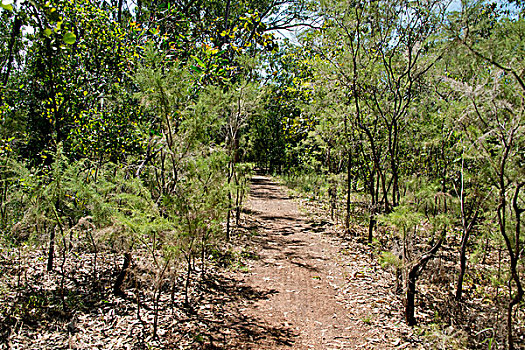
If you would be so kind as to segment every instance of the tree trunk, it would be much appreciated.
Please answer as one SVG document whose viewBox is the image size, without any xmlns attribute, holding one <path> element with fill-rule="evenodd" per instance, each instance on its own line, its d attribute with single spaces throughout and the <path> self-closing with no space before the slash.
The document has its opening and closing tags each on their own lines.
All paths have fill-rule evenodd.
<svg viewBox="0 0 525 350">
<path fill-rule="evenodd" d="M 53 270 L 54 254 L 55 241 L 56 231 L 56 227 L 53 227 L 53 228 L 50 233 L 49 242 L 48 260 L 47 263 L 47 271 L 49 271 L 49 272 Z"/>
<path fill-rule="evenodd" d="M 226 240 L 229 242 L 231 239 L 231 227 L 230 223 L 231 217 L 231 206 L 232 198 L 230 190 L 228 193 L 228 204 L 229 204 L 227 212 L 226 225 Z"/>
<path fill-rule="evenodd" d="M 516 293 L 509 303 L 507 316 L 508 340 L 509 350 L 514 350 L 513 330 L 512 323 L 512 315 L 513 307 L 518 304 L 523 300 L 524 292 L 517 267 L 521 252 L 520 246 L 521 232 L 521 215 L 525 210 L 525 209 L 518 207 L 518 200 L 521 188 L 525 186 L 525 182 L 523 182 L 518 184 L 515 190 L 512 202 L 512 207 L 514 211 L 516 219 L 515 230 L 514 235 L 515 245 L 513 250 L 508 236 L 504 236 L 511 260 L 510 263 L 511 280 L 509 282 L 509 289 L 513 280 L 515 282 L 517 289 Z"/>
<path fill-rule="evenodd" d="M 398 142 L 399 144 L 398 137 L 398 132 L 399 134 L 397 119 L 394 119 L 392 125 L 393 123 L 393 133 L 392 152 L 391 156 L 392 176 L 392 206 L 395 207 L 399 205 L 400 196 L 399 187 L 399 169 Z"/>
<path fill-rule="evenodd" d="M 118 6 L 117 21 L 120 25 L 122 22 L 122 14 L 123 0 L 119 0 L 118 2 Z"/>
<path fill-rule="evenodd" d="M 16 15 L 13 23 L 13 27 L 10 38 L 8 46 L 9 53 L 8 51 L 7 66 L 6 71 L 2 79 L 2 83 L 4 87 L 7 86 L 14 58 L 14 54 L 16 51 L 16 41 L 21 32 L 22 21 L 18 15 Z"/>
<path fill-rule="evenodd" d="M 184 303 L 186 308 L 189 308 L 190 306 L 189 294 L 189 290 L 191 279 L 192 266 L 191 265 L 191 256 L 188 256 L 187 261 L 187 271 L 185 284 L 184 295 L 185 300 Z"/>
<path fill-rule="evenodd" d="M 352 154 L 350 150 L 349 149 L 348 156 L 347 177 L 347 190 L 346 207 L 345 228 L 348 235 L 349 231 L 350 221 L 351 207 L 351 195 L 352 187 L 351 189 L 352 183 L 351 169 L 352 161 Z"/>
<path fill-rule="evenodd" d="M 373 231 L 376 224 L 375 212 L 376 210 L 375 190 L 374 177 L 374 171 L 372 168 L 370 176 L 370 185 L 369 183 L 370 189 L 370 194 L 371 198 L 370 207 L 370 214 L 368 232 L 368 242 L 372 244 L 373 236 Z"/>
<path fill-rule="evenodd" d="M 460 269 L 458 277 L 458 283 L 455 298 L 458 301 L 460 301 L 462 297 L 462 289 L 464 278 L 464 277 L 466 270 L 466 251 L 469 234 L 468 232 L 464 232 L 463 234 L 460 253 Z"/>
<path fill-rule="evenodd" d="M 524 292 L 517 270 L 517 259 L 511 259 L 511 279 L 509 282 L 509 287 L 510 289 L 511 282 L 514 281 L 517 287 L 517 291 L 515 295 L 509 303 L 507 314 L 508 340 L 509 350 L 515 350 L 513 335 L 512 315 L 513 307 L 518 304 L 523 300 Z"/>
<path fill-rule="evenodd" d="M 231 188 L 229 188 L 229 187 L 231 183 L 234 178 L 235 166 L 235 154 L 233 154 L 228 166 L 228 177 L 227 181 L 228 187 L 228 206 L 226 222 L 226 237 L 227 241 L 230 241 L 231 237 L 231 227 L 230 223 L 232 211 L 232 204 L 233 206 Z"/>
<path fill-rule="evenodd" d="M 445 235 L 445 230 L 442 235 L 438 241 L 427 253 L 423 254 L 420 258 L 410 269 L 407 276 L 405 308 L 405 318 L 408 325 L 412 326 L 416 324 L 415 313 L 415 304 L 416 286 L 417 280 L 420 275 L 429 261 L 434 258 L 437 252 L 441 246 Z"/>
<path fill-rule="evenodd" d="M 122 267 L 115 281 L 113 288 L 113 293 L 118 296 L 122 296 L 125 294 L 122 290 L 122 286 L 124 281 L 127 274 L 127 272 L 131 263 L 131 253 L 127 251 L 124 255 L 124 259 Z"/>
<path fill-rule="evenodd" d="M 162 291 L 161 286 L 162 288 L 162 281 L 169 265 L 169 259 L 167 259 L 161 271 L 155 284 L 154 297 L 154 318 L 152 335 L 153 339 L 158 339 L 158 333 L 157 335 L 158 326 L 159 304 Z"/>
<path fill-rule="evenodd" d="M 459 195 L 460 199 L 460 204 L 462 224 L 462 237 L 460 255 L 459 262 L 460 260 L 460 269 L 458 279 L 458 283 L 455 298 L 458 301 L 460 301 L 462 297 L 462 290 L 464 278 L 466 271 L 466 263 L 467 261 L 466 256 L 466 252 L 470 234 L 473 228 L 478 216 L 479 212 L 479 206 L 468 224 L 467 223 L 467 217 L 465 209 L 465 202 L 464 179 L 464 158 L 462 155 L 461 172 L 461 186 Z M 444 200 L 445 206 L 445 212 L 446 210 L 446 199 Z"/>
<path fill-rule="evenodd" d="M 377 221 L 375 213 L 375 209 L 373 208 L 371 213 L 370 216 L 370 220 L 368 230 L 368 243 L 372 243 L 373 239 L 373 232 L 376 225 Z"/>
<path fill-rule="evenodd" d="M 405 318 L 408 325 L 412 326 L 416 324 L 415 313 L 415 296 L 416 292 L 417 270 L 416 266 L 411 269 L 408 275 L 407 280 L 406 300 L 405 311 Z"/>
</svg>

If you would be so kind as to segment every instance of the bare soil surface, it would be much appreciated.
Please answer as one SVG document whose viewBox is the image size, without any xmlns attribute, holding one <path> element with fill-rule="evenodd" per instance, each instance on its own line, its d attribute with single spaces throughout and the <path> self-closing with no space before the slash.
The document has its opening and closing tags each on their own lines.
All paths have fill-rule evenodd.
<svg viewBox="0 0 525 350">
<path fill-rule="evenodd" d="M 231 338 L 226 342 L 231 348 L 244 349 L 397 349 L 416 348 L 418 341 L 411 330 L 402 319 L 400 298 L 394 294 L 394 282 L 391 275 L 378 266 L 367 247 L 338 237 L 334 226 L 325 219 L 302 214 L 296 201 L 292 198 L 276 183 L 267 177 L 255 176 L 252 181 L 252 188 L 248 205 L 248 222 L 252 231 L 257 233 L 252 239 L 256 257 L 248 262 L 248 272 L 237 271 L 233 277 L 246 287 L 264 297 L 243 301 L 244 306 L 237 309 L 246 319 L 251 320 L 251 325 L 257 325 L 258 330 Z"/>
</svg>

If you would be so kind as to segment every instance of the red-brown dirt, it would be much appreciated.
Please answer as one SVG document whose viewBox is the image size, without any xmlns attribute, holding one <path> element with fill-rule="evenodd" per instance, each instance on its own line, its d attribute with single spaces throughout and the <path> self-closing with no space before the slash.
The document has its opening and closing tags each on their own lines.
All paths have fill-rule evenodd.
<svg viewBox="0 0 525 350">
<path fill-rule="evenodd" d="M 415 336 L 403 321 L 399 298 L 395 295 L 393 278 L 380 267 L 365 246 L 342 239 L 336 235 L 334 226 L 327 221 L 313 218 L 300 212 L 297 202 L 285 193 L 279 185 L 267 177 L 255 176 L 252 182 L 252 188 L 248 205 L 248 221 L 257 235 L 252 239 L 257 258 L 249 261 L 249 272 L 237 272 L 235 277 L 242 280 L 245 286 L 265 296 L 246 303 L 239 310 L 245 317 L 253 321 L 268 332 L 256 332 L 253 336 L 232 338 L 228 343 L 231 348 L 244 349 L 397 349 L 414 348 L 416 344 Z"/>
</svg>

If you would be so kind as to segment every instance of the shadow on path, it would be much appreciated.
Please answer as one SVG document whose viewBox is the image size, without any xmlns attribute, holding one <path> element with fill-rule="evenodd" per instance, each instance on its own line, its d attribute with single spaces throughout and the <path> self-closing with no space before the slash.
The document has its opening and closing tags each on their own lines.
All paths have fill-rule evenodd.
<svg viewBox="0 0 525 350">
<path fill-rule="evenodd" d="M 259 300 L 267 299 L 278 292 L 273 289 L 256 289 L 245 285 L 239 280 L 223 276 L 213 276 L 200 285 L 199 296 L 195 303 L 195 307 L 192 313 L 188 313 L 188 318 L 180 322 L 181 327 L 186 324 L 200 325 L 195 329 L 189 330 L 184 334 L 191 334 L 195 340 L 195 347 L 201 349 L 260 349 L 263 343 L 278 344 L 284 348 L 293 346 L 297 334 L 289 327 L 284 326 L 272 326 L 260 319 L 247 315 L 243 312 L 244 308 Z"/>
</svg>

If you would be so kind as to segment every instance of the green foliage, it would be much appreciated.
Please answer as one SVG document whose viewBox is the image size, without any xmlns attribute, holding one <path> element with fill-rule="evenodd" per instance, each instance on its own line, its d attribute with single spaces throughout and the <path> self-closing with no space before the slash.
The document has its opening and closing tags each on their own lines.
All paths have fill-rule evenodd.
<svg viewBox="0 0 525 350">
<path fill-rule="evenodd" d="M 387 268 L 392 267 L 399 268 L 402 266 L 402 262 L 400 258 L 391 252 L 387 251 L 381 253 L 381 256 L 379 261 L 381 265 L 383 268 Z"/>
<path fill-rule="evenodd" d="M 482 1 L 461 2 L 461 11 L 446 10 L 446 2 L 378 1 L 357 4 L 336 0 L 309 3 L 299 0 L 276 2 L 263 0 L 243 1 L 137 2 L 135 8 L 91 0 L 0 3 L 0 224 L 2 248 L 31 243 L 46 245 L 55 238 L 59 249 L 112 250 L 123 255 L 145 250 L 154 262 L 155 293 L 161 293 L 164 276 L 182 258 L 186 264 L 189 284 L 197 256 L 204 262 L 229 232 L 231 215 L 235 210 L 237 222 L 253 168 L 246 161 L 272 173 L 282 173 L 283 182 L 314 199 L 327 199 L 331 209 L 346 206 L 346 230 L 356 207 L 369 226 L 369 239 L 388 245 L 380 258 L 381 265 L 409 271 L 419 258 L 448 232 L 447 243 L 453 246 L 459 232 L 465 238 L 465 253 L 475 252 L 471 262 L 495 262 L 494 247 L 502 266 L 492 282 L 497 289 L 506 286 L 518 300 L 524 241 L 519 219 L 525 202 L 523 188 L 525 161 L 523 34 L 525 30 L 521 0 L 512 8 Z M 274 30 L 293 27 L 308 22 L 296 40 L 277 40 Z M 455 334 L 431 328 L 426 333 L 440 347 Z M 27 299 L 21 307 L 28 312 L 41 306 L 45 299 Z M 489 341 L 503 345 L 500 335 L 493 335 Z M 462 347 L 462 339 L 452 345 Z"/>
<path fill-rule="evenodd" d="M 50 23 L 45 15 L 36 18 L 37 23 L 31 23 L 35 28 L 56 27 L 46 35 L 41 35 L 37 32 L 27 35 L 32 43 L 27 49 L 26 62 L 27 74 L 33 78 L 22 86 L 20 100 L 16 102 L 20 108 L 27 111 L 27 139 L 23 154 L 34 162 L 39 162 L 38 157 L 43 150 L 52 150 L 54 144 L 62 142 L 66 154 L 75 153 L 80 156 L 95 159 L 116 161 L 123 158 L 123 152 L 135 152 L 137 142 L 135 128 L 141 117 L 136 105 L 132 102 L 129 87 L 125 85 L 126 77 L 123 70 L 133 66 L 138 51 L 132 44 L 130 36 L 123 32 L 119 24 L 111 21 L 108 14 L 90 0 L 81 0 L 71 3 L 57 3 L 53 13 L 60 13 L 60 21 Z M 52 11 L 44 6 L 43 12 Z"/>
<path fill-rule="evenodd" d="M 301 147 L 301 142 L 307 138 L 309 132 L 313 129 L 315 122 L 314 117 L 305 111 L 304 105 L 310 100 L 311 90 L 309 83 L 310 69 L 307 63 L 302 58 L 302 51 L 289 43 L 279 51 L 268 58 L 265 67 L 267 72 L 272 78 L 268 87 L 264 92 L 262 99 L 264 107 L 259 113 L 253 115 L 249 122 L 250 131 L 248 138 L 251 152 L 246 156 L 251 160 L 258 160 L 260 168 L 266 168 L 272 173 L 276 171 L 280 172 L 290 170 L 302 165 L 302 156 L 308 155 L 308 151 Z"/>
<path fill-rule="evenodd" d="M 63 37 L 63 39 L 66 44 L 73 45 L 76 41 L 76 35 L 70 32 L 66 32 Z"/>
<path fill-rule="evenodd" d="M 286 186 L 296 190 L 302 194 L 311 195 L 315 198 L 322 198 L 326 194 L 327 184 L 327 177 L 313 172 L 307 173 L 300 172 L 296 173 L 285 173 L 280 177 Z"/>
<path fill-rule="evenodd" d="M 420 331 L 424 339 L 428 341 L 434 349 L 452 349 L 459 350 L 468 349 L 468 337 L 466 333 L 462 331 L 457 331 L 451 327 L 445 327 L 444 325 L 436 324 L 432 324 L 428 326 L 420 329 Z"/>
<path fill-rule="evenodd" d="M 1 227 L 3 232 L 2 239 L 7 244 L 14 243 L 11 241 L 21 241 L 15 236 L 13 236 L 13 229 L 22 218 L 26 209 L 27 193 L 31 193 L 36 185 L 34 181 L 35 174 L 30 171 L 23 163 L 19 162 L 8 155 L 2 156 L 1 173 L 2 194 L 1 211 Z"/>
<path fill-rule="evenodd" d="M 13 11 L 13 7 L 11 3 L 7 4 L 4 4 L 3 0 L 0 4 L 0 7 L 4 9 L 5 10 L 9 11 Z"/>
<path fill-rule="evenodd" d="M 420 212 L 414 210 L 409 206 L 398 206 L 391 214 L 385 215 L 381 217 L 380 222 L 390 225 L 394 226 L 398 231 L 402 237 L 406 237 L 408 234 L 416 231 L 417 227 L 422 221 L 424 217 Z"/>
</svg>

